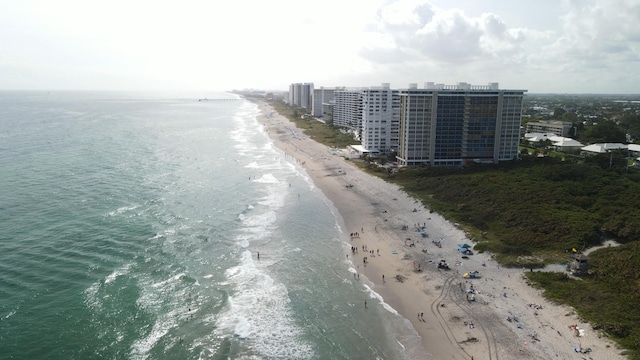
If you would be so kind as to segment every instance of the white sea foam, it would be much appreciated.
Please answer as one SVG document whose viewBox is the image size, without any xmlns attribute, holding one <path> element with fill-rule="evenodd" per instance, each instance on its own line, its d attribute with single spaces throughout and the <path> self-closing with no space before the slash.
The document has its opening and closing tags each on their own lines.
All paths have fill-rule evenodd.
<svg viewBox="0 0 640 360">
<path fill-rule="evenodd" d="M 164 320 L 157 321 L 148 335 L 141 339 L 136 340 L 131 346 L 131 350 L 130 354 L 131 358 L 145 359 L 149 357 L 149 352 L 160 339 L 169 332 L 170 329 L 176 325 L 175 321 L 167 318 L 167 316 L 163 316 Z"/>
<path fill-rule="evenodd" d="M 248 342 L 253 352 L 259 353 L 261 358 L 313 358 L 313 347 L 302 340 L 303 330 L 297 326 L 292 318 L 292 312 L 289 307 L 290 301 L 286 287 L 269 276 L 256 267 L 250 252 L 246 251 L 242 256 L 241 264 L 228 270 L 225 274 L 234 287 L 234 295 L 229 298 L 227 310 L 221 314 L 216 324 L 219 331 L 232 334 Z"/>
<path fill-rule="evenodd" d="M 236 236 L 236 242 L 244 248 L 248 247 L 252 241 L 261 240 L 267 238 L 271 235 L 273 229 L 272 227 L 276 220 L 276 211 L 268 211 L 263 213 L 252 213 L 248 215 L 240 214 L 240 218 L 243 226 L 239 230 L 239 232 Z"/>
<path fill-rule="evenodd" d="M 103 281 L 96 281 L 89 286 L 83 293 L 85 306 L 86 306 L 94 311 L 100 311 L 103 306 L 99 293 L 102 287 L 108 286 L 117 279 L 117 277 L 128 274 L 133 264 L 129 263 L 113 271 L 112 273 L 105 277 Z"/>
<path fill-rule="evenodd" d="M 84 293 L 84 302 L 87 307 L 95 311 L 99 311 L 102 307 L 102 303 L 99 298 L 98 294 L 100 287 L 100 282 L 93 282 L 88 288 L 84 290 L 83 295 Z"/>
<path fill-rule="evenodd" d="M 158 282 L 152 284 L 151 286 L 155 288 L 164 287 L 173 283 L 174 283 L 185 275 L 184 273 L 179 273 L 165 280 Z"/>
<path fill-rule="evenodd" d="M 256 148 L 250 141 L 250 136 L 255 133 L 255 126 L 257 126 L 257 122 L 255 121 L 255 117 L 257 114 L 257 108 L 252 104 L 245 104 L 233 119 L 233 121 L 236 125 L 236 127 L 230 134 L 231 139 L 233 139 L 235 143 L 234 147 L 239 155 L 246 155 L 256 150 Z"/>
<path fill-rule="evenodd" d="M 11 311 L 8 314 L 3 317 L 3 320 L 6 319 L 10 318 L 11 316 L 15 315 L 15 314 L 17 310 L 15 309 Z"/>
<path fill-rule="evenodd" d="M 365 291 L 371 299 L 377 300 L 383 308 L 395 317 L 394 322 L 399 320 L 398 331 L 396 337 L 397 344 L 402 348 L 406 356 L 411 359 L 416 358 L 428 360 L 435 360 L 432 354 L 425 352 L 425 350 L 421 344 L 421 338 L 409 320 L 403 317 L 395 309 L 385 302 L 381 295 L 376 292 L 366 284 L 364 284 Z"/>
<path fill-rule="evenodd" d="M 276 211 L 268 211 L 261 214 L 253 214 L 249 216 L 245 216 L 243 223 L 243 225 L 248 227 L 242 230 L 247 230 L 252 232 L 256 232 L 262 231 L 266 229 L 268 225 L 270 225 L 274 223 L 276 219 Z"/>
<path fill-rule="evenodd" d="M 133 358 L 145 359 L 149 357 L 149 352 L 155 347 L 159 340 L 166 336 L 173 329 L 179 326 L 179 321 L 185 313 L 183 308 L 184 304 L 184 299 L 188 298 L 189 288 L 184 286 L 183 277 L 187 276 L 184 272 L 178 272 L 173 274 L 167 278 L 161 281 L 157 281 L 152 277 L 145 277 L 138 280 L 138 283 L 141 289 L 141 293 L 135 304 L 146 312 L 155 316 L 155 319 L 151 330 L 142 337 L 135 340 L 130 349 L 130 357 Z M 192 308 L 197 307 L 199 305 L 191 303 Z M 197 282 L 193 285 L 197 286 Z"/>
<path fill-rule="evenodd" d="M 133 264 L 129 263 L 114 271 L 109 275 L 105 278 L 104 283 L 106 285 L 110 283 L 115 280 L 118 276 L 124 275 L 128 273 L 132 265 Z"/>
<path fill-rule="evenodd" d="M 166 229 L 164 232 L 164 236 L 170 236 L 175 235 L 176 231 L 175 229 Z"/>
<path fill-rule="evenodd" d="M 280 191 L 274 188 L 267 194 L 258 201 L 258 204 L 274 209 L 277 208 L 281 208 L 284 204 L 286 192 Z"/>
<path fill-rule="evenodd" d="M 122 214 L 129 211 L 137 209 L 140 206 L 138 205 L 133 205 L 129 206 L 124 206 L 117 209 L 108 213 L 107 216 L 111 216 L 111 217 Z"/>
<path fill-rule="evenodd" d="M 259 183 L 273 184 L 277 184 L 281 182 L 272 174 L 270 173 L 266 174 L 263 174 L 259 179 L 258 177 L 255 181 Z"/>
<path fill-rule="evenodd" d="M 394 315 L 399 315 L 399 313 L 395 309 L 385 302 L 381 295 L 376 292 L 368 286 L 369 285 L 364 284 L 365 291 L 369 296 L 372 299 L 378 300 L 382 307 L 386 310 Z"/>
</svg>

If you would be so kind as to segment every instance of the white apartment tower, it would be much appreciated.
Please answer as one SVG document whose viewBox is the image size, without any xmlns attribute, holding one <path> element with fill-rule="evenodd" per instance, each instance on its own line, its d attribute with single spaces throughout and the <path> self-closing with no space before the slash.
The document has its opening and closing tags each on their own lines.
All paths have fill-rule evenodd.
<svg viewBox="0 0 640 360">
<path fill-rule="evenodd" d="M 360 89 L 342 89 L 334 92 L 334 98 L 335 102 L 333 114 L 333 124 L 340 127 L 346 128 L 355 133 L 358 134 L 361 128 L 362 122 L 362 94 Z"/>
<path fill-rule="evenodd" d="M 342 90 L 345 88 L 327 88 L 321 87 L 318 89 L 313 89 L 312 103 L 311 110 L 313 117 L 324 118 L 323 109 L 323 105 L 329 104 L 334 102 L 335 95 L 334 94 L 336 90 Z"/>
<path fill-rule="evenodd" d="M 399 91 L 400 103 L 400 132 L 397 158 L 399 163 L 403 165 L 456 166 L 465 165 L 473 162 L 494 163 L 517 158 L 519 145 L 523 98 L 525 90 L 500 90 L 497 83 L 491 83 L 486 86 L 476 86 L 465 83 L 449 85 L 426 83 L 424 90 L 411 85 L 409 89 Z"/>
<path fill-rule="evenodd" d="M 311 110 L 311 96 L 313 92 L 313 83 L 294 83 L 289 86 L 289 105 L 301 107 L 307 109 Z"/>
<path fill-rule="evenodd" d="M 361 130 L 361 141 L 364 148 L 371 152 L 376 152 L 387 153 L 392 150 L 397 150 L 399 133 L 400 107 L 400 98 L 398 94 L 398 90 L 392 90 L 388 83 L 384 83 L 379 87 L 372 87 L 362 90 L 363 110 Z"/>
<path fill-rule="evenodd" d="M 387 82 L 381 86 L 375 87 L 339 90 L 335 92 L 335 102 L 333 114 L 333 124 L 348 129 L 354 133 L 354 137 L 359 141 L 367 151 L 374 153 L 388 153 L 392 150 L 396 150 L 398 146 L 399 131 L 400 101 L 397 90 L 392 90 Z"/>
</svg>

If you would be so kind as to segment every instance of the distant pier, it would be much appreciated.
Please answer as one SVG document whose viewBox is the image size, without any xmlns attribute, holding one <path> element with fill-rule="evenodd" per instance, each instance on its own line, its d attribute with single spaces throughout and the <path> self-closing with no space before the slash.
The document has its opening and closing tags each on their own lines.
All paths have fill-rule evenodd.
<svg viewBox="0 0 640 360">
<path fill-rule="evenodd" d="M 207 98 L 202 98 L 197 100 L 200 102 L 205 101 L 209 102 L 210 101 L 218 102 L 221 101 L 241 101 L 241 99 L 239 98 L 215 98 L 211 99 Z"/>
</svg>

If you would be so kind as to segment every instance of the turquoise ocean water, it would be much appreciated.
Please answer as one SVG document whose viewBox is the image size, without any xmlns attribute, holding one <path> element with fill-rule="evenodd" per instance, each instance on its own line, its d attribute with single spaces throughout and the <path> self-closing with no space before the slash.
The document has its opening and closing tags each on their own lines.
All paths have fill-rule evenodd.
<svg viewBox="0 0 640 360">
<path fill-rule="evenodd" d="M 353 265 L 345 258 L 350 246 L 337 212 L 300 167 L 275 148 L 256 120 L 257 107 L 248 101 L 223 93 L 0 92 L 0 319 L 0 357 L 8 359 L 397 359 L 424 358 L 417 346 L 419 339 L 406 320 L 378 300 L 365 281 L 353 279 Z M 197 102 L 198 98 L 231 100 Z M 368 310 L 362 304 L 368 298 Z"/>
</svg>

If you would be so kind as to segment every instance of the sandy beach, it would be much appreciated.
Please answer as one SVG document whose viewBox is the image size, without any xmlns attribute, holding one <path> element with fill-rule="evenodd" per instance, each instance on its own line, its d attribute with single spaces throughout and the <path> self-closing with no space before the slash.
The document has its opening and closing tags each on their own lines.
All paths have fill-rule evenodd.
<svg viewBox="0 0 640 360">
<path fill-rule="evenodd" d="M 460 229 L 436 213 L 431 212 L 396 186 L 361 171 L 345 158 L 348 154 L 342 149 L 332 149 L 309 138 L 290 121 L 276 112 L 266 102 L 257 102 L 261 112 L 258 118 L 279 149 L 302 165 L 315 184 L 338 210 L 345 223 L 345 242 L 349 242 L 359 251 L 350 255 L 356 270 L 373 290 L 382 296 L 385 302 L 409 320 L 422 339 L 423 347 L 436 359 L 626 359 L 615 343 L 601 336 L 575 314 L 572 308 L 550 302 L 541 295 L 541 291 L 526 285 L 522 269 L 502 268 L 485 253 L 463 257 L 457 248 L 460 243 L 473 244 Z M 478 278 L 463 278 L 464 273 L 479 271 Z M 438 269 L 438 263 L 445 259 L 450 269 Z M 370 304 L 380 300 L 370 298 Z M 554 270 L 563 271 L 558 265 Z"/>
</svg>

